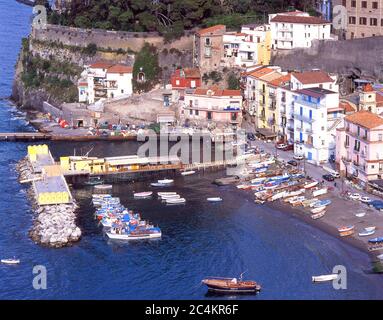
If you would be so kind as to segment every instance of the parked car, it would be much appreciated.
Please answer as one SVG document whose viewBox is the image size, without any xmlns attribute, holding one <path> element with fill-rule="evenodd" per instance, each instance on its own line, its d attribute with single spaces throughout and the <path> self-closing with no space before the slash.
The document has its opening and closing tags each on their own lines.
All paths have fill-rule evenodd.
<svg viewBox="0 0 383 320">
<path fill-rule="evenodd" d="M 294 145 L 293 144 L 289 144 L 287 145 L 281 150 L 286 151 L 294 150 Z"/>
<path fill-rule="evenodd" d="M 279 143 L 281 144 L 276 144 L 276 148 L 278 149 L 282 149 L 281 150 L 287 147 L 287 145 L 283 143 Z"/>
<path fill-rule="evenodd" d="M 322 176 L 323 179 L 327 181 L 331 182 L 335 180 L 334 176 L 330 174 L 326 174 Z"/>
<path fill-rule="evenodd" d="M 293 160 L 289 160 L 287 163 L 290 165 L 295 166 L 299 165 L 298 164 L 297 161 Z"/>
<path fill-rule="evenodd" d="M 373 207 L 378 210 L 379 210 L 383 209 L 383 201 L 381 200 L 373 200 L 369 202 L 368 205 Z"/>
<path fill-rule="evenodd" d="M 304 156 L 302 155 L 295 155 L 292 157 L 296 160 L 303 160 L 304 158 Z"/>
<path fill-rule="evenodd" d="M 349 198 L 353 200 L 359 200 L 361 199 L 361 195 L 358 193 L 354 193 L 350 195 Z"/>
<path fill-rule="evenodd" d="M 360 198 L 360 200 L 362 203 L 366 203 L 367 204 L 371 202 L 372 201 L 371 198 L 367 197 L 368 196 L 364 196 Z"/>
</svg>

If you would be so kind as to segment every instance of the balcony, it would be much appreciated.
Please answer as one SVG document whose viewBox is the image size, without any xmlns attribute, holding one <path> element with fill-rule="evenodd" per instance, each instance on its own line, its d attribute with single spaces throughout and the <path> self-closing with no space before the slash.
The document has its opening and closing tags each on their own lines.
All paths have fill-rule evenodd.
<svg viewBox="0 0 383 320">
<path fill-rule="evenodd" d="M 311 102 L 303 99 L 300 97 L 299 96 L 295 102 L 295 103 L 304 105 L 309 107 L 318 109 L 321 108 L 326 108 L 326 106 L 320 103 Z"/>
<path fill-rule="evenodd" d="M 312 128 L 306 128 L 305 131 L 307 134 L 313 134 L 313 132 Z"/>
<path fill-rule="evenodd" d="M 294 132 L 294 127 L 292 126 L 287 126 L 287 130 L 291 132 Z"/>
<path fill-rule="evenodd" d="M 276 103 L 270 103 L 269 106 L 269 110 L 275 111 L 276 109 Z"/>
<path fill-rule="evenodd" d="M 343 156 L 341 159 L 344 163 L 350 163 L 353 161 L 351 159 Z"/>
<path fill-rule="evenodd" d="M 286 109 L 285 108 L 281 108 L 280 110 L 280 114 L 284 116 L 286 116 Z"/>
<path fill-rule="evenodd" d="M 355 154 L 359 154 L 360 150 L 359 149 L 355 149 L 354 147 L 353 151 Z"/>
<path fill-rule="evenodd" d="M 312 123 L 316 121 L 312 118 L 301 115 L 297 113 L 295 113 L 294 116 L 295 119 L 309 123 Z"/>
<path fill-rule="evenodd" d="M 344 146 L 346 149 L 350 147 L 350 145 L 349 144 L 345 142 L 344 145 Z"/>
<path fill-rule="evenodd" d="M 264 96 L 266 93 L 265 89 L 260 89 L 258 90 L 260 94 Z"/>
<path fill-rule="evenodd" d="M 270 126 L 275 125 L 276 121 L 274 118 L 269 118 L 268 121 L 268 125 Z"/>
<path fill-rule="evenodd" d="M 266 121 L 266 116 L 263 114 L 262 113 L 259 117 L 259 120 L 264 121 Z"/>
</svg>

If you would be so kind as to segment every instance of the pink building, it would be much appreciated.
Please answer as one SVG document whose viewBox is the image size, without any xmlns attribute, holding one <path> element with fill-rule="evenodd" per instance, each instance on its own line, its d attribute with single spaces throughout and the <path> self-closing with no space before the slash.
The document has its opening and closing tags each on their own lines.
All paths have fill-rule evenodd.
<svg viewBox="0 0 383 320">
<path fill-rule="evenodd" d="M 381 179 L 383 175 L 383 118 L 375 114 L 368 111 L 360 111 L 349 115 L 344 118 L 344 128 L 337 129 L 336 140 L 336 160 L 341 172 L 347 176 L 354 178 L 366 186 L 366 182 L 372 180 Z"/>
<path fill-rule="evenodd" d="M 201 125 L 203 126 L 210 123 L 214 123 L 218 126 L 227 125 L 239 126 L 242 121 L 242 96 L 240 90 L 221 89 L 217 87 L 213 87 L 209 88 L 197 88 L 196 90 L 186 91 L 183 110 L 181 110 L 181 114 L 185 121 L 193 122 L 197 125 Z"/>
</svg>

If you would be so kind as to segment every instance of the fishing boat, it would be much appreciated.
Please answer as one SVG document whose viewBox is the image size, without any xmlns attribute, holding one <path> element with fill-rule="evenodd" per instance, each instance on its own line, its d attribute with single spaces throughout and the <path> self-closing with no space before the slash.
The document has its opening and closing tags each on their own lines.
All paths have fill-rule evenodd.
<svg viewBox="0 0 383 320">
<path fill-rule="evenodd" d="M 383 243 L 383 237 L 376 237 L 378 238 L 369 239 L 368 242 L 370 243 L 379 244 Z"/>
<path fill-rule="evenodd" d="M 312 181 L 314 182 L 309 182 L 304 185 L 305 190 L 306 189 L 309 189 L 317 186 L 319 182 L 317 181 Z"/>
<path fill-rule="evenodd" d="M 177 194 L 172 194 L 174 195 L 163 195 L 159 198 L 161 198 L 161 200 L 174 199 L 180 199 L 181 197 L 181 196 Z"/>
<path fill-rule="evenodd" d="M 210 277 L 202 280 L 202 283 L 206 285 L 209 291 L 212 291 L 226 293 L 255 293 L 261 290 L 261 286 L 257 283 L 255 281 L 245 280 L 234 278 L 228 278 Z"/>
<path fill-rule="evenodd" d="M 1 259 L 1 263 L 11 265 L 15 265 L 20 263 L 20 260 L 18 259 Z"/>
<path fill-rule="evenodd" d="M 331 204 L 331 200 L 320 200 L 316 202 L 313 205 L 314 208 L 316 208 L 324 206 L 329 206 L 327 205 Z"/>
<path fill-rule="evenodd" d="M 90 177 L 89 180 L 84 183 L 86 185 L 92 186 L 96 185 L 100 185 L 104 183 L 104 181 L 100 178 L 102 177 Z"/>
<path fill-rule="evenodd" d="M 312 282 L 324 282 L 336 280 L 338 278 L 338 274 L 330 274 L 328 275 L 312 276 Z"/>
<path fill-rule="evenodd" d="M 357 217 L 364 217 L 366 214 L 366 212 L 359 212 L 354 215 Z"/>
<path fill-rule="evenodd" d="M 181 175 L 184 176 L 192 175 L 196 173 L 196 171 L 192 171 L 194 170 L 190 171 L 185 171 L 181 172 Z"/>
<path fill-rule="evenodd" d="M 348 231 L 340 232 L 340 236 L 343 237 L 349 236 L 354 234 L 354 230 L 350 230 Z"/>
<path fill-rule="evenodd" d="M 322 206 L 320 207 L 314 208 L 310 210 L 312 214 L 316 214 L 321 212 L 325 210 L 326 210 L 326 206 Z"/>
<path fill-rule="evenodd" d="M 356 226 L 352 225 L 349 225 L 351 226 L 347 226 L 339 227 L 338 230 L 340 232 L 347 232 L 355 229 L 353 228 Z"/>
<path fill-rule="evenodd" d="M 182 198 L 173 198 L 169 199 L 166 199 L 166 203 L 169 204 L 181 204 L 186 202 L 186 199 Z"/>
<path fill-rule="evenodd" d="M 165 185 L 170 184 L 171 184 L 175 181 L 172 179 L 161 179 L 163 180 L 158 180 L 157 183 Z"/>
<path fill-rule="evenodd" d="M 93 188 L 100 190 L 105 190 L 112 189 L 113 186 L 109 184 L 101 184 L 99 185 L 95 185 L 95 187 Z"/>
<path fill-rule="evenodd" d="M 300 205 L 302 202 L 303 200 L 304 202 L 305 198 L 304 196 L 299 196 L 295 198 L 290 200 L 289 203 L 294 206 Z"/>
<path fill-rule="evenodd" d="M 119 240 L 140 240 L 151 239 L 160 238 L 162 235 L 161 230 L 158 228 L 153 228 L 141 230 L 126 232 L 125 232 L 120 229 L 116 228 L 112 228 L 109 232 L 106 233 L 107 235 L 110 239 Z"/>
<path fill-rule="evenodd" d="M 375 232 L 375 230 L 368 231 L 364 230 L 358 233 L 358 234 L 360 237 L 373 235 Z"/>
<path fill-rule="evenodd" d="M 316 220 L 321 218 L 325 215 L 326 211 L 327 210 L 324 210 L 318 213 L 310 215 L 312 216 L 310 217 L 315 220 Z"/>
<path fill-rule="evenodd" d="M 161 197 L 162 196 L 171 195 L 175 195 L 178 193 L 174 192 L 157 192 L 157 195 Z"/>
<path fill-rule="evenodd" d="M 134 197 L 137 198 L 146 198 L 152 196 L 153 192 L 151 191 L 146 192 L 134 193 Z"/>
<path fill-rule="evenodd" d="M 302 202 L 302 204 L 304 207 L 308 207 L 312 204 L 318 201 L 320 199 L 316 198 L 311 198 L 313 199 L 308 199 Z"/>
<path fill-rule="evenodd" d="M 366 231 L 375 231 L 376 230 L 376 226 L 370 226 L 372 227 L 367 227 L 363 229 Z"/>
<path fill-rule="evenodd" d="M 315 197 L 316 197 L 320 195 L 326 194 L 328 191 L 328 189 L 326 188 L 321 188 L 323 189 L 314 190 L 312 194 L 314 198 Z"/>
<path fill-rule="evenodd" d="M 210 197 L 212 198 L 207 198 L 207 201 L 212 202 L 218 202 L 222 201 L 222 198 L 218 197 Z"/>
</svg>

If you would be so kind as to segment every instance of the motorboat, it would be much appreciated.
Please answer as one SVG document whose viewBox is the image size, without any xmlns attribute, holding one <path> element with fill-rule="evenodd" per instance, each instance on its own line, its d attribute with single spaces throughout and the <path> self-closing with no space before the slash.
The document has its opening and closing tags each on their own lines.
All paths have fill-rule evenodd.
<svg viewBox="0 0 383 320">
<path fill-rule="evenodd" d="M 380 260 L 383 260 L 383 254 L 381 254 L 376 257 Z"/>
<path fill-rule="evenodd" d="M 369 239 L 368 241 L 369 243 L 373 243 L 378 244 L 383 243 L 383 237 L 376 237 L 378 238 Z"/>
<path fill-rule="evenodd" d="M 157 183 L 162 184 L 166 184 L 164 185 L 171 184 L 175 181 L 172 179 L 161 179 L 163 180 L 158 180 Z"/>
<path fill-rule="evenodd" d="M 309 189 L 317 186 L 319 182 L 317 181 L 312 181 L 314 182 L 309 182 L 303 186 L 305 189 Z"/>
<path fill-rule="evenodd" d="M 329 275 L 312 276 L 312 282 L 322 282 L 333 281 L 337 279 L 339 275 L 337 274 L 327 274 Z"/>
<path fill-rule="evenodd" d="M 353 228 L 356 226 L 352 225 L 349 225 L 351 226 L 347 226 L 339 227 L 338 230 L 340 232 L 347 232 L 355 229 Z"/>
<path fill-rule="evenodd" d="M 20 263 L 20 260 L 18 259 L 1 259 L 1 263 L 11 265 L 15 265 Z"/>
<path fill-rule="evenodd" d="M 228 278 L 210 277 L 202 280 L 202 283 L 207 286 L 209 291 L 212 291 L 224 293 L 255 293 L 261 290 L 261 286 L 257 283 L 255 281 L 245 280 L 234 278 Z"/>
<path fill-rule="evenodd" d="M 327 212 L 324 210 L 320 212 L 315 214 L 311 215 L 311 218 L 315 220 L 318 219 L 322 218 L 325 214 Z"/>
<path fill-rule="evenodd" d="M 137 198 L 146 198 L 152 196 L 153 192 L 151 191 L 146 192 L 134 193 L 134 197 Z"/>
<path fill-rule="evenodd" d="M 160 197 L 162 200 L 173 199 L 180 199 L 181 197 L 180 195 L 176 194 L 172 195 L 164 195 Z"/>
<path fill-rule="evenodd" d="M 366 231 L 375 231 L 376 230 L 376 226 L 370 226 L 372 227 L 367 227 L 363 229 Z"/>
<path fill-rule="evenodd" d="M 172 195 L 177 195 L 177 192 L 158 192 L 157 195 L 161 197 L 163 196 Z"/>
<path fill-rule="evenodd" d="M 96 185 L 100 185 L 104 183 L 104 181 L 100 178 L 102 177 L 90 177 L 89 180 L 84 183 L 86 185 L 92 186 Z"/>
<path fill-rule="evenodd" d="M 166 203 L 169 204 L 181 204 L 186 202 L 186 199 L 182 198 L 173 198 L 169 199 L 166 199 Z"/>
<path fill-rule="evenodd" d="M 187 171 L 181 172 L 181 175 L 184 176 L 192 175 L 196 173 L 196 171 L 192 171 L 194 170 L 190 171 Z"/>
<path fill-rule="evenodd" d="M 210 197 L 212 198 L 207 198 L 207 201 L 212 202 L 219 202 L 223 200 L 222 198 L 218 197 Z"/>
<path fill-rule="evenodd" d="M 368 231 L 364 230 L 358 233 L 358 234 L 360 237 L 373 235 L 375 232 L 375 230 Z"/>
<path fill-rule="evenodd" d="M 331 204 L 331 200 L 320 200 L 316 202 L 313 205 L 314 208 L 322 207 L 323 206 L 327 206 Z"/>
<path fill-rule="evenodd" d="M 314 214 L 320 213 L 321 212 L 325 210 L 326 208 L 326 206 L 320 206 L 322 207 L 317 207 L 313 209 L 311 209 L 311 213 Z"/>
<path fill-rule="evenodd" d="M 150 239 L 161 238 L 162 234 L 159 228 L 153 228 L 144 230 L 127 232 L 118 232 L 116 228 L 112 228 L 109 232 L 106 233 L 107 235 L 110 239 L 119 240 L 141 240 Z"/>
</svg>

